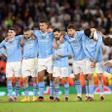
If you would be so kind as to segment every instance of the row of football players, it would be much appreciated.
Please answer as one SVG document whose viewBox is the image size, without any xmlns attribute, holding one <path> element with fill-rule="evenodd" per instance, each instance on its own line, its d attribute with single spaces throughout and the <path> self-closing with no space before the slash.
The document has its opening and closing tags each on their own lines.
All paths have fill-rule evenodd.
<svg viewBox="0 0 112 112">
<path fill-rule="evenodd" d="M 50 84 L 50 97 L 49 97 L 51 101 L 59 101 L 60 96 L 59 92 L 60 88 L 60 78 L 63 78 L 64 82 L 65 94 L 65 100 L 68 101 L 69 93 L 69 85 L 66 78 L 70 76 L 68 59 L 70 56 L 73 60 L 73 72 L 75 76 L 74 82 L 75 80 L 75 86 L 77 93 L 77 100 L 82 100 L 82 87 L 81 87 L 79 79 L 80 73 L 83 73 L 87 82 L 90 81 L 88 82 L 90 83 L 86 83 L 86 100 L 91 101 L 95 100 L 94 99 L 94 90 L 92 73 L 93 73 L 95 67 L 97 71 L 99 77 L 101 94 L 100 99 L 104 101 L 103 90 L 103 84 L 101 78 L 103 72 L 102 57 L 102 42 L 103 44 L 101 33 L 100 33 L 94 28 L 88 28 L 81 31 L 76 31 L 75 27 L 74 26 L 70 24 L 67 28 L 67 32 L 65 33 L 59 29 L 53 29 L 53 31 L 49 31 L 48 27 L 48 23 L 43 20 L 39 22 L 39 30 L 31 30 L 27 28 L 23 31 L 23 35 L 17 35 L 16 37 L 16 32 L 13 28 L 8 30 L 7 36 L 0 44 L 0 48 L 4 49 L 6 52 L 7 58 L 6 71 L 7 83 L 7 87 L 9 99 L 9 101 L 16 101 L 18 96 L 18 94 L 20 87 L 20 78 L 22 75 L 24 82 L 24 89 L 25 97 L 20 101 L 25 102 L 30 101 L 29 95 L 28 84 L 28 76 L 32 76 L 33 78 L 33 96 L 32 101 L 38 101 L 36 100 L 43 101 L 44 99 L 44 95 L 45 81 L 44 83 L 45 69 L 48 73 Z M 17 82 L 16 83 L 15 87 L 12 86 L 12 76 L 16 77 Z M 13 93 L 13 89 L 15 89 L 16 94 L 14 96 Z M 38 98 L 37 97 L 37 91 L 39 91 Z"/>
</svg>

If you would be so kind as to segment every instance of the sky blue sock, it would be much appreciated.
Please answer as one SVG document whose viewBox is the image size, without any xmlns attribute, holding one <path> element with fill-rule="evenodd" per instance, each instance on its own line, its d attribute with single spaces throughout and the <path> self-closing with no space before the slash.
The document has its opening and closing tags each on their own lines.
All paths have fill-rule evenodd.
<svg viewBox="0 0 112 112">
<path fill-rule="evenodd" d="M 19 95 L 20 85 L 20 81 L 17 81 L 15 87 L 15 91 L 17 97 Z"/>
<path fill-rule="evenodd" d="M 38 84 L 34 82 L 33 85 L 33 95 L 36 96 L 37 96 L 37 90 L 38 86 L 37 88 Z"/>
<path fill-rule="evenodd" d="M 75 88 L 77 92 L 77 95 L 81 96 L 82 92 L 82 88 L 80 84 L 80 82 L 81 81 L 77 80 L 75 82 Z"/>
<path fill-rule="evenodd" d="M 89 96 L 92 97 L 94 96 L 94 92 L 95 88 L 94 85 L 89 85 Z"/>
<path fill-rule="evenodd" d="M 14 96 L 12 95 L 13 89 L 12 82 L 13 81 L 9 80 L 7 82 L 7 89 L 9 98 L 10 96 Z"/>
<path fill-rule="evenodd" d="M 28 85 L 26 85 L 25 84 L 24 89 L 25 96 L 29 96 L 29 92 Z"/>
<path fill-rule="evenodd" d="M 86 81 L 86 86 L 85 84 L 86 93 L 87 97 L 89 94 L 89 83 L 87 79 Z"/>
<path fill-rule="evenodd" d="M 52 96 L 53 98 L 54 94 L 54 82 L 52 81 L 50 81 L 50 96 Z"/>
<path fill-rule="evenodd" d="M 44 91 L 45 83 L 44 82 L 40 82 L 38 83 L 39 91 L 39 96 L 42 97 L 44 96 Z"/>
<path fill-rule="evenodd" d="M 68 97 L 69 95 L 69 84 L 67 83 L 64 84 L 65 93 L 65 97 Z"/>
<path fill-rule="evenodd" d="M 59 84 L 55 84 L 55 92 L 56 98 L 59 98 L 59 93 L 60 85 Z"/>
</svg>

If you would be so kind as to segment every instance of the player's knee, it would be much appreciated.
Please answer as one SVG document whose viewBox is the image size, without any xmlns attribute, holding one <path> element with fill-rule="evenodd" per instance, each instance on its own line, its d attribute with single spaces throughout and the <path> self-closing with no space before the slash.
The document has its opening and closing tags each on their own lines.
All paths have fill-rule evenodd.
<svg viewBox="0 0 112 112">
<path fill-rule="evenodd" d="M 75 80 L 79 80 L 79 76 L 81 75 L 77 74 L 75 76 Z"/>
<path fill-rule="evenodd" d="M 66 76 L 64 79 L 63 77 L 64 84 L 68 82 Z"/>
<path fill-rule="evenodd" d="M 8 77 L 7 80 L 8 81 L 12 81 L 12 77 Z"/>
<path fill-rule="evenodd" d="M 89 74 L 87 78 L 87 79 L 91 81 L 93 77 L 92 74 Z"/>
<path fill-rule="evenodd" d="M 60 80 L 58 76 L 56 79 L 55 77 L 55 84 L 59 84 L 59 80 Z"/>
</svg>

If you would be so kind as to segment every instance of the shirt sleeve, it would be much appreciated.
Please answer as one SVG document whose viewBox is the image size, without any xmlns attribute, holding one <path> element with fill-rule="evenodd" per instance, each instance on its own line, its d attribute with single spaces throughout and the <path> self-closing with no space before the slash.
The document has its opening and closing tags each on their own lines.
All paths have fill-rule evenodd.
<svg viewBox="0 0 112 112">
<path fill-rule="evenodd" d="M 20 42 L 23 37 L 23 35 L 18 35 L 17 34 L 16 39 Z"/>
<path fill-rule="evenodd" d="M 33 30 L 33 33 L 38 40 L 39 30 Z"/>
<path fill-rule="evenodd" d="M 71 46 L 67 41 L 67 51 L 69 56 L 73 56 L 73 51 Z"/>
<path fill-rule="evenodd" d="M 96 47 L 95 60 L 97 61 L 98 56 L 100 51 L 102 48 L 101 49 L 103 42 L 102 38 L 100 34 L 98 34 L 98 39 Z"/>
<path fill-rule="evenodd" d="M 5 46 L 5 40 L 3 40 L 0 44 L 0 48 L 6 47 Z"/>
<path fill-rule="evenodd" d="M 81 40 L 83 38 L 84 32 L 82 29 L 81 31 L 77 31 L 76 34 L 78 40 Z"/>
</svg>

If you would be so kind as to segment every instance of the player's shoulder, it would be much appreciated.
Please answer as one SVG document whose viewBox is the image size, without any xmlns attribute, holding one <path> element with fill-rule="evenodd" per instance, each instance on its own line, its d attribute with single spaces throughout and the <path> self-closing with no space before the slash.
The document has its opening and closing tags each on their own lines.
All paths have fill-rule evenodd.
<svg viewBox="0 0 112 112">
<path fill-rule="evenodd" d="M 76 33 L 84 33 L 84 30 L 77 30 Z"/>
<path fill-rule="evenodd" d="M 64 43 L 65 45 L 69 45 L 69 43 L 65 37 L 64 39 Z"/>
<path fill-rule="evenodd" d="M 79 30 L 81 31 L 76 31 L 76 34 L 79 35 L 84 35 L 84 30 Z"/>
<path fill-rule="evenodd" d="M 19 39 L 23 37 L 23 35 L 17 35 L 16 34 L 15 39 Z"/>
<path fill-rule="evenodd" d="M 40 30 L 36 29 L 34 29 L 33 32 L 35 34 L 40 34 L 42 32 Z"/>
<path fill-rule="evenodd" d="M 5 44 L 7 41 L 7 39 L 3 39 L 5 40 L 2 40 L 2 42 L 0 42 L 1 43 Z"/>
<path fill-rule="evenodd" d="M 48 35 L 53 35 L 53 32 L 47 32 Z"/>
<path fill-rule="evenodd" d="M 63 39 L 67 41 L 69 38 L 70 37 L 66 34 L 64 37 L 65 38 Z"/>
</svg>

